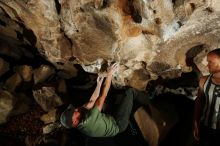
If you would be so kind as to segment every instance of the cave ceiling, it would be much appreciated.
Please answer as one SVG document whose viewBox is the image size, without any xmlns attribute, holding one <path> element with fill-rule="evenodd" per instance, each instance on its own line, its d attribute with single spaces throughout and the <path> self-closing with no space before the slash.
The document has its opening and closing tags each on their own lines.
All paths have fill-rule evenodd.
<svg viewBox="0 0 220 146">
<path fill-rule="evenodd" d="M 184 72 L 191 72 L 195 66 L 202 74 L 206 74 L 207 70 L 205 64 L 205 56 L 207 52 L 220 46 L 220 0 L 0 0 L 0 53 L 11 56 L 16 59 L 20 58 L 19 53 L 31 57 L 31 49 L 36 48 L 38 54 L 50 62 L 56 69 L 65 70 L 67 74 L 75 76 L 78 72 L 74 64 L 79 64 L 86 72 L 93 73 L 99 73 L 104 64 L 108 65 L 114 62 L 118 62 L 120 66 L 113 80 L 114 86 L 129 86 L 140 89 L 144 89 L 149 81 L 157 79 L 159 76 L 163 78 L 175 78 L 179 76 Z M 23 49 L 22 46 L 32 46 L 27 50 Z"/>
</svg>

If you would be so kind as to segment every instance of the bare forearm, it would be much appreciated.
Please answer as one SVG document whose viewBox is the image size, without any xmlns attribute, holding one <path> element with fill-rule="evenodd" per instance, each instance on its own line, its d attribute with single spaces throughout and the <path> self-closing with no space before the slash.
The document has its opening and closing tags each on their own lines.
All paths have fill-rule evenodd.
<svg viewBox="0 0 220 146">
<path fill-rule="evenodd" d="M 101 111 L 103 107 L 103 105 L 105 101 L 107 95 L 109 91 L 111 84 L 112 75 L 109 75 L 106 79 L 103 86 L 103 90 L 100 96 L 97 100 L 96 104 L 99 110 Z"/>
<path fill-rule="evenodd" d="M 102 84 L 103 80 L 103 77 L 98 77 L 97 80 L 97 84 L 95 89 L 92 95 L 89 100 L 85 105 L 84 103 L 84 107 L 87 109 L 91 109 L 94 105 L 96 101 L 99 96 Z"/>
<path fill-rule="evenodd" d="M 108 75 L 105 81 L 103 86 L 103 90 L 101 94 L 101 96 L 107 96 L 108 93 L 111 85 L 112 75 Z"/>
<path fill-rule="evenodd" d="M 98 106 L 99 111 L 101 111 L 103 107 L 103 105 L 105 101 L 107 95 L 109 91 L 111 84 L 112 76 L 116 71 L 118 67 L 119 66 L 115 63 L 113 64 L 109 67 L 107 69 L 107 75 L 106 79 L 104 83 L 102 92 L 100 96 L 97 100 L 96 103 L 97 108 Z"/>
<path fill-rule="evenodd" d="M 90 101 L 96 101 L 100 94 L 101 86 L 102 85 L 98 84 L 97 85 L 90 99 Z"/>
</svg>

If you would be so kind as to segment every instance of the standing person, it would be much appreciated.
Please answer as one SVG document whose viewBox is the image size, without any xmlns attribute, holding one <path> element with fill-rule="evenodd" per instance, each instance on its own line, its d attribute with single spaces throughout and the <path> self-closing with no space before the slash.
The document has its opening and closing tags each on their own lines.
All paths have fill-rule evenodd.
<svg viewBox="0 0 220 146">
<path fill-rule="evenodd" d="M 90 137 L 111 137 L 126 130 L 129 123 L 129 120 L 135 98 L 145 98 L 148 105 L 148 100 L 147 100 L 145 92 L 140 91 L 133 89 L 128 89 L 125 93 L 114 115 L 108 115 L 102 112 L 103 105 L 111 85 L 112 75 L 116 72 L 118 65 L 114 64 L 107 69 L 107 76 L 104 82 L 103 87 L 101 94 L 100 93 L 101 85 L 102 87 L 103 77 L 99 76 L 97 80 L 97 85 L 94 92 L 91 97 L 89 101 L 81 107 L 75 108 L 71 105 L 61 114 L 60 120 L 62 125 L 67 128 L 76 128 L 82 133 Z"/>
<path fill-rule="evenodd" d="M 207 55 L 207 60 L 208 64 L 207 66 L 210 73 L 211 74 L 207 76 L 203 76 L 200 78 L 199 85 L 198 96 L 195 102 L 194 126 L 193 132 L 194 138 L 198 141 L 200 146 L 220 146 L 220 48 L 210 51 Z"/>
</svg>

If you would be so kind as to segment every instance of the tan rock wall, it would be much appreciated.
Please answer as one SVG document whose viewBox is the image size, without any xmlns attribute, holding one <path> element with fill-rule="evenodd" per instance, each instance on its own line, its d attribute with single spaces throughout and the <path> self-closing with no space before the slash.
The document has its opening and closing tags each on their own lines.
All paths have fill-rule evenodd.
<svg viewBox="0 0 220 146">
<path fill-rule="evenodd" d="M 6 16 L 14 23 L 11 27 L 0 27 L 1 32 L 6 36 L 8 31 L 8 37 L 15 37 L 14 29 L 21 30 L 14 24 L 18 23 L 23 24 L 25 28 L 32 30 L 37 40 L 35 45 L 40 53 L 59 69 L 67 70 L 72 75 L 75 71 L 73 64 L 80 64 L 86 72 L 98 73 L 103 63 L 120 62 L 120 68 L 114 79 L 114 85 L 119 87 L 126 85 L 141 89 L 144 89 L 149 80 L 156 79 L 158 75 L 167 78 L 174 78 L 180 76 L 182 72 L 189 72 L 193 69 L 186 61 L 193 58 L 196 65 L 204 75 L 207 71 L 204 64 L 204 56 L 208 51 L 220 46 L 220 24 L 220 2 L 217 0 L 177 0 L 173 1 L 169 0 L 111 0 L 107 1 L 103 0 L 60 0 L 59 3 L 52 0 L 40 0 L 36 1 L 32 0 L 25 1 L 15 0 L 0 0 L 1 16 L 1 20 L 7 20 L 2 16 Z M 8 25 L 8 21 L 3 21 Z M 29 43 L 25 40 L 24 43 Z"/>
</svg>

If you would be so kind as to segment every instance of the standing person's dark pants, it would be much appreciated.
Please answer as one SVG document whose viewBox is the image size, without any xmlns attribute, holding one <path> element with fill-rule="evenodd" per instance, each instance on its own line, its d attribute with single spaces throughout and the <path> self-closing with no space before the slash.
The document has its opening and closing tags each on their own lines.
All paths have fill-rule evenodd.
<svg viewBox="0 0 220 146">
<path fill-rule="evenodd" d="M 119 104 L 118 102 L 117 108 L 114 115 L 113 115 L 119 127 L 119 133 L 124 132 L 127 127 L 129 123 L 129 121 L 133 106 L 135 100 L 145 105 L 149 104 L 148 94 L 147 96 L 146 92 L 137 90 L 132 88 L 130 88 L 126 90 L 124 95 L 119 97 L 120 99 Z"/>
<path fill-rule="evenodd" d="M 220 130 L 217 130 L 209 128 L 205 126 L 201 126 L 200 131 L 200 139 L 199 146 L 220 146 Z"/>
</svg>

